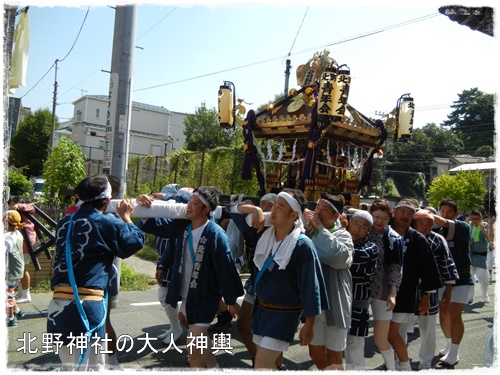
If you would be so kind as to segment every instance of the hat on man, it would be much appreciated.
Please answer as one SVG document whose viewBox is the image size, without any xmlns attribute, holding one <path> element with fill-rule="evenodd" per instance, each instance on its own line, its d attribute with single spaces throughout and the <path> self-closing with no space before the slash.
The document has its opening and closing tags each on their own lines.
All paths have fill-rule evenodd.
<svg viewBox="0 0 500 375">
<path fill-rule="evenodd" d="M 261 197 L 260 199 L 261 203 L 263 201 L 267 201 L 273 204 L 275 203 L 277 199 L 277 195 L 273 193 L 268 193 Z"/>
<path fill-rule="evenodd" d="M 365 220 L 371 225 L 369 226 L 373 226 L 373 220 L 372 216 L 368 211 L 364 210 L 358 210 L 352 215 L 351 220 L 355 218 L 360 218 Z"/>
</svg>

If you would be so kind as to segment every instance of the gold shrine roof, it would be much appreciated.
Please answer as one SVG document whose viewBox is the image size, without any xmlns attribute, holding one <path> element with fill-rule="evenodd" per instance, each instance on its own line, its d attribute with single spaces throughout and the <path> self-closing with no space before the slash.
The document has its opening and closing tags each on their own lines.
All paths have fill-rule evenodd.
<svg viewBox="0 0 500 375">
<path fill-rule="evenodd" d="M 256 138 L 273 139 L 308 139 L 310 130 L 312 108 L 305 102 L 301 104 L 300 94 L 284 103 L 276 107 L 270 109 L 264 114 L 258 117 L 253 132 Z M 376 147 L 380 139 L 381 135 L 380 129 L 371 125 L 368 121 L 364 120 L 356 110 L 349 105 L 346 113 L 349 112 L 350 116 L 344 116 L 338 121 L 331 121 L 322 133 L 322 139 L 332 140 L 336 142 L 352 144 L 360 146 Z"/>
</svg>

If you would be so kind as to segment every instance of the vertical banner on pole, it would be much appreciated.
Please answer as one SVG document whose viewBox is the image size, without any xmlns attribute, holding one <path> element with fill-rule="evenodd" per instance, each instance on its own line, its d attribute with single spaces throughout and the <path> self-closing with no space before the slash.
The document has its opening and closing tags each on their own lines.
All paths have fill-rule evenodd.
<svg viewBox="0 0 500 375">
<path fill-rule="evenodd" d="M 106 119 L 106 125 L 104 147 L 103 169 L 103 173 L 108 175 L 111 174 L 111 166 L 112 154 L 113 142 L 114 122 L 114 118 L 116 114 L 117 102 L 118 81 L 119 77 L 119 73 L 111 73 L 110 77 L 109 94 L 108 105 Z"/>
</svg>

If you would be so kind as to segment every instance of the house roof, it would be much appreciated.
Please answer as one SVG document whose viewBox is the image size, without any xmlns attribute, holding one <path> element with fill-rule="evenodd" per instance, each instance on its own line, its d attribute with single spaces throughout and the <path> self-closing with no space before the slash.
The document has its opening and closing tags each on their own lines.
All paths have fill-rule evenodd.
<svg viewBox="0 0 500 375">
<path fill-rule="evenodd" d="M 484 162 L 485 160 L 485 158 L 481 157 L 476 157 L 468 155 L 456 155 L 451 157 L 451 159 L 455 160 L 457 163 L 462 164 L 468 164 Z"/>
<path fill-rule="evenodd" d="M 435 157 L 433 161 L 439 164 L 449 164 L 449 158 L 439 157 Z"/>
<path fill-rule="evenodd" d="M 133 101 L 132 103 L 132 107 L 135 108 L 139 108 L 146 109 L 159 112 L 168 113 L 172 113 L 169 110 L 161 106 L 156 106 L 144 103 Z M 86 95 L 76 100 L 72 103 L 73 105 L 78 102 L 87 97 L 87 98 L 91 98 L 104 101 L 108 101 L 109 100 L 109 96 L 103 95 Z M 175 113 L 179 113 L 181 112 L 177 112 Z"/>
<path fill-rule="evenodd" d="M 497 166 L 495 162 L 488 162 L 484 163 L 480 163 L 464 164 L 454 168 L 449 171 L 449 172 L 453 173 L 454 172 L 464 171 L 485 170 L 492 170 L 496 171 Z"/>
</svg>

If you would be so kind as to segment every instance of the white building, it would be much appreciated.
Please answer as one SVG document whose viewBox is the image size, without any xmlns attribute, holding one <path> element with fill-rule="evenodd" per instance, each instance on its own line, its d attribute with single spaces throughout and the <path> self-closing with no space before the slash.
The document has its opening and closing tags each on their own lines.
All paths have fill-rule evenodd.
<svg viewBox="0 0 500 375">
<path fill-rule="evenodd" d="M 165 108 L 137 102 L 132 102 L 132 106 L 129 137 L 129 158 L 140 155 L 157 156 L 165 156 L 183 147 L 185 140 L 183 132 L 186 113 L 170 111 Z M 108 104 L 108 96 L 102 95 L 86 95 L 73 102 L 74 108 L 73 118 L 68 122 L 62 124 L 55 132 L 54 146 L 61 137 L 69 137 L 80 146 L 87 159 L 98 164 L 104 159 L 104 143 L 106 119 Z"/>
</svg>

